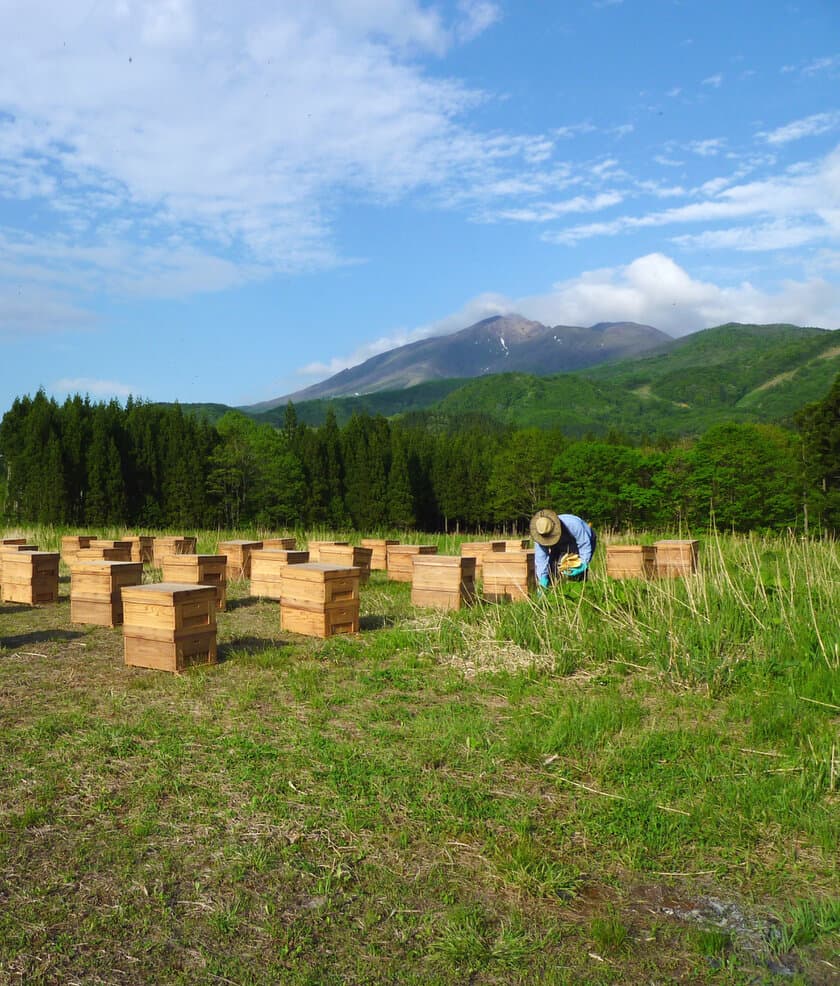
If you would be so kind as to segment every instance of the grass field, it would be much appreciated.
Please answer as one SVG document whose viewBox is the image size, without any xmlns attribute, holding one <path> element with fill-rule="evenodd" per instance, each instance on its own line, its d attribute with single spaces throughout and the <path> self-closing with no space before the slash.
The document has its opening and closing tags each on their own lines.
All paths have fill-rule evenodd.
<svg viewBox="0 0 840 986">
<path fill-rule="evenodd" d="M 598 557 L 592 579 L 519 604 L 487 605 L 447 616 L 410 607 L 409 587 L 376 574 L 362 592 L 362 634 L 321 641 L 280 633 L 278 604 L 251 599 L 245 582 L 229 585 L 229 609 L 219 616 L 220 664 L 178 676 L 123 667 L 121 630 L 71 625 L 66 577 L 57 606 L 0 605 L 0 984 L 145 983 L 295 984 L 838 983 L 840 977 L 840 549 L 835 543 L 719 536 L 702 539 L 700 577 L 646 583 L 609 581 Z M 249 532 L 199 533 L 199 551 L 213 551 L 218 538 L 254 535 Z M 59 530 L 24 531 L 43 548 L 58 548 Z M 458 539 L 424 538 L 455 552 Z"/>
</svg>

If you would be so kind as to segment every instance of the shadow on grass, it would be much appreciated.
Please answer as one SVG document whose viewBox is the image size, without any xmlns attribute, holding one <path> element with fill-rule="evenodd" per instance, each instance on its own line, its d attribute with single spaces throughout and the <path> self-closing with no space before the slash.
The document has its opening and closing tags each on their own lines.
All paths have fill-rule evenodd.
<svg viewBox="0 0 840 986">
<path fill-rule="evenodd" d="M 23 604 L 2 604 L 0 607 L 0 616 L 10 615 L 27 612 L 32 613 L 34 608 L 31 606 Z"/>
<path fill-rule="evenodd" d="M 84 632 L 78 631 L 56 630 L 45 630 L 12 636 L 0 637 L 0 648 L 16 649 L 28 645 L 47 642 L 72 640 L 84 636 Z"/>
<path fill-rule="evenodd" d="M 231 611 L 250 606 L 256 605 L 262 600 L 258 597 L 248 596 L 232 599 L 228 598 L 226 602 L 226 607 L 227 611 Z"/>
<path fill-rule="evenodd" d="M 396 621 L 391 617 L 380 615 L 367 615 L 360 617 L 360 631 L 367 631 L 384 629 L 392 627 L 396 625 Z"/>
<path fill-rule="evenodd" d="M 279 650 L 289 645 L 284 641 L 248 636 L 243 636 L 218 645 L 217 652 L 217 662 L 221 663 L 243 653 L 250 655 L 262 654 L 270 651 Z"/>
</svg>

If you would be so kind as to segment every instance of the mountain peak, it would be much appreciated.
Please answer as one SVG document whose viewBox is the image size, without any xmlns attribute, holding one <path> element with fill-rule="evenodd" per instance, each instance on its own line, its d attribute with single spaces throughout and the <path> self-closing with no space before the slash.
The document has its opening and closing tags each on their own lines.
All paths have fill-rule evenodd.
<svg viewBox="0 0 840 986">
<path fill-rule="evenodd" d="M 475 377 L 502 372 L 516 371 L 541 375 L 577 370 L 611 360 L 637 356 L 668 341 L 672 338 L 654 327 L 628 322 L 600 323 L 596 326 L 548 326 L 515 313 L 491 316 L 449 335 L 426 338 L 377 355 L 326 380 L 297 392 L 254 406 L 248 410 L 266 410 L 287 402 L 370 393 L 383 390 L 401 389 L 431 380 Z"/>
</svg>

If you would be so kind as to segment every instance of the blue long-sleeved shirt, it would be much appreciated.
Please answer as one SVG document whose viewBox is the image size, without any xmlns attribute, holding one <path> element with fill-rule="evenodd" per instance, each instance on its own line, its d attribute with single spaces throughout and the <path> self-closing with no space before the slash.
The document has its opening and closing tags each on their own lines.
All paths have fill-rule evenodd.
<svg viewBox="0 0 840 986">
<path fill-rule="evenodd" d="M 590 563 L 596 544 L 596 535 L 590 526 L 578 516 L 567 514 L 558 514 L 564 528 L 559 542 L 549 548 L 535 541 L 535 573 L 537 580 L 548 575 L 561 556 L 569 552 L 576 552 L 580 557 L 582 564 L 586 565 Z"/>
</svg>

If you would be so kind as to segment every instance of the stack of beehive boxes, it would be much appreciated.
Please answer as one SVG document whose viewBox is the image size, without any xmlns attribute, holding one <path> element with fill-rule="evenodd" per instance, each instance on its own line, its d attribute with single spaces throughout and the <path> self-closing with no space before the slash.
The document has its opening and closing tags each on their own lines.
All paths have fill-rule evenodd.
<svg viewBox="0 0 840 986">
<path fill-rule="evenodd" d="M 321 540 L 309 540 L 307 546 L 309 553 L 310 562 L 320 562 L 320 550 L 322 546 L 327 546 L 340 545 L 345 546 L 349 545 L 349 541 Z"/>
<path fill-rule="evenodd" d="M 618 579 L 648 579 L 654 576 L 655 569 L 655 559 L 656 549 L 651 545 L 608 545 L 606 551 L 608 577 Z"/>
<path fill-rule="evenodd" d="M 133 562 L 138 562 L 151 565 L 154 561 L 154 537 L 142 535 L 124 535 L 121 540 L 129 542 L 130 546 L 130 560 Z"/>
<path fill-rule="evenodd" d="M 280 600 L 282 596 L 282 576 L 285 569 L 288 565 L 306 564 L 309 560 L 309 552 L 304 550 L 293 550 L 265 549 L 250 552 L 251 573 L 250 594 L 257 597 Z"/>
<path fill-rule="evenodd" d="M 98 560 L 88 561 L 75 560 L 70 567 L 71 575 L 71 623 L 102 625 L 112 627 L 123 623 L 122 587 L 140 585 L 143 577 L 143 562 Z"/>
<path fill-rule="evenodd" d="M 16 550 L 12 547 L 7 547 L 2 553 L 2 578 L 0 594 L 4 602 L 15 602 L 31 605 L 57 602 L 59 581 L 59 552 Z"/>
<path fill-rule="evenodd" d="M 535 587 L 534 564 L 534 550 L 529 550 L 490 552 L 484 557 L 483 572 L 483 594 L 485 599 L 494 602 L 509 600 L 520 600 L 528 598 Z"/>
<path fill-rule="evenodd" d="M 227 556 L 227 580 L 232 581 L 250 578 L 251 570 L 251 552 L 263 549 L 263 541 L 240 539 L 234 539 L 218 543 L 218 554 Z"/>
<path fill-rule="evenodd" d="M 433 555 L 439 553 L 436 545 L 406 545 L 400 544 L 391 546 L 387 550 L 387 571 L 389 580 L 411 583 L 413 570 L 413 558 L 420 555 Z"/>
<path fill-rule="evenodd" d="M 70 568 L 77 559 L 78 553 L 80 550 L 88 548 L 97 538 L 91 535 L 78 535 L 76 536 L 62 536 L 60 553 L 62 561 Z"/>
<path fill-rule="evenodd" d="M 467 542 L 461 544 L 460 551 L 462 557 L 473 557 L 476 561 L 476 567 L 475 574 L 478 578 L 482 577 L 484 560 L 489 554 L 505 552 L 505 542 L 502 540 L 491 541 Z"/>
<path fill-rule="evenodd" d="M 655 555 L 655 574 L 660 577 L 671 578 L 677 578 L 696 574 L 698 567 L 698 541 L 693 539 L 686 540 L 660 540 L 654 543 Z"/>
<path fill-rule="evenodd" d="M 390 546 L 399 545 L 399 540 L 380 538 L 363 538 L 361 541 L 361 546 L 369 548 L 372 550 L 370 567 L 372 571 L 387 571 L 387 551 Z"/>
<path fill-rule="evenodd" d="M 411 599 L 413 605 L 446 610 L 459 610 L 474 603 L 476 598 L 475 581 L 476 559 L 470 556 L 416 555 L 413 559 L 413 569 Z"/>
<path fill-rule="evenodd" d="M 0 542 L 0 582 L 2 579 L 2 557 L 4 551 L 19 551 L 32 552 L 38 550 L 38 545 L 26 543 L 25 539 L 21 538 L 10 538 Z"/>
<path fill-rule="evenodd" d="M 169 555 L 178 554 L 192 554 L 196 553 L 197 538 L 193 536 L 177 535 L 164 535 L 155 537 L 153 545 L 153 563 L 155 567 L 162 568 L 163 559 Z"/>
<path fill-rule="evenodd" d="M 335 544 L 329 545 L 325 544 L 320 547 L 319 558 L 322 563 L 329 565 L 358 568 L 360 572 L 360 584 L 365 585 L 370 580 L 372 549 L 367 547 Z"/>
<path fill-rule="evenodd" d="M 213 586 L 215 590 L 216 609 L 223 612 L 226 608 L 227 581 L 226 576 L 226 555 L 175 554 L 163 557 L 162 574 L 164 582 L 196 585 Z"/>
<path fill-rule="evenodd" d="M 217 659 L 216 590 L 214 586 L 207 586 L 165 582 L 123 588 L 125 665 L 179 672 L 198 664 L 215 664 Z"/>
<path fill-rule="evenodd" d="M 336 634 L 359 632 L 359 570 L 355 568 L 341 567 L 312 562 L 286 566 L 281 576 L 281 589 L 282 599 L 280 607 L 282 629 L 307 635 L 326 638 Z"/>
<path fill-rule="evenodd" d="M 80 548 L 76 551 L 74 561 L 108 560 L 113 561 L 131 561 L 131 543 L 126 540 L 110 540 L 97 538 L 92 540 L 88 546 Z"/>
<path fill-rule="evenodd" d="M 262 544 L 264 549 L 269 550 L 277 550 L 294 551 L 297 547 L 295 537 L 280 537 L 276 538 L 271 538 L 263 539 Z"/>
</svg>

